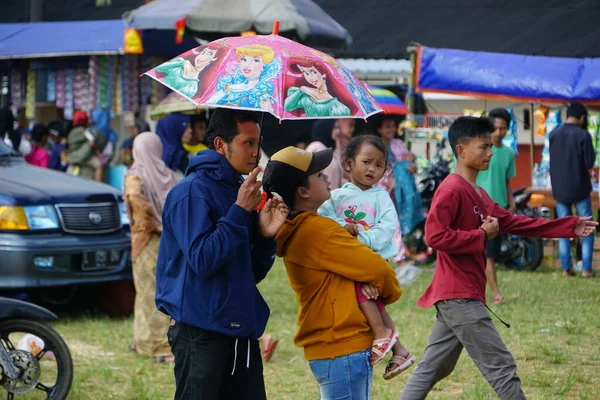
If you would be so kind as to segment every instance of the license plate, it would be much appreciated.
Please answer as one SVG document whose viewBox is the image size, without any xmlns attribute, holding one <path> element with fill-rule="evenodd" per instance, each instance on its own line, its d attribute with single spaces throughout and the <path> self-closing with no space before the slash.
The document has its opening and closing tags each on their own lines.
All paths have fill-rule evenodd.
<svg viewBox="0 0 600 400">
<path fill-rule="evenodd" d="M 117 268 L 120 264 L 122 252 L 118 250 L 100 250 L 92 252 L 84 252 L 83 255 L 82 266 L 82 270 L 86 271 L 108 269 L 113 268 Z"/>
</svg>

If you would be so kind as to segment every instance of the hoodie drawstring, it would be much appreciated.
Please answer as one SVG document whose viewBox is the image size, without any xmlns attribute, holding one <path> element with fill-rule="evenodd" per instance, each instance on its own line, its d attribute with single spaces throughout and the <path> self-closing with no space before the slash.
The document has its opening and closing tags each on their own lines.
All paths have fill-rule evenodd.
<svg viewBox="0 0 600 400">
<path fill-rule="evenodd" d="M 246 366 L 248 370 L 249 369 L 250 363 L 250 339 L 246 340 L 248 341 L 247 346 L 248 344 L 247 351 L 247 362 Z"/>
<path fill-rule="evenodd" d="M 237 337 L 235 341 L 234 354 L 234 358 L 233 367 L 231 375 L 233 376 L 236 368 L 237 356 L 237 352 L 238 340 Z"/>
<path fill-rule="evenodd" d="M 234 357 L 233 368 L 231 373 L 232 377 L 234 375 L 237 363 L 238 349 L 238 340 L 237 337 L 235 341 L 234 352 Z M 250 339 L 247 339 L 247 359 L 246 368 L 249 369 L 250 365 Z"/>
</svg>

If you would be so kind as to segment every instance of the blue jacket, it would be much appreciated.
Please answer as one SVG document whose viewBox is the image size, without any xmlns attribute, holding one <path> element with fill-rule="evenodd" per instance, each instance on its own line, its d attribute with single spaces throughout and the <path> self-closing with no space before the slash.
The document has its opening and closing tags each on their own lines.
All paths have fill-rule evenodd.
<svg viewBox="0 0 600 400">
<path fill-rule="evenodd" d="M 179 322 L 236 338 L 259 338 L 264 331 L 270 311 L 256 286 L 266 275 L 274 261 L 276 246 L 274 238 L 264 238 L 258 230 L 257 213 L 248 211 L 234 204 L 242 180 L 223 156 L 212 150 L 207 150 L 192 158 L 184 179 L 169 192 L 163 210 L 163 228 L 158 255 L 156 275 L 156 307 Z"/>
</svg>

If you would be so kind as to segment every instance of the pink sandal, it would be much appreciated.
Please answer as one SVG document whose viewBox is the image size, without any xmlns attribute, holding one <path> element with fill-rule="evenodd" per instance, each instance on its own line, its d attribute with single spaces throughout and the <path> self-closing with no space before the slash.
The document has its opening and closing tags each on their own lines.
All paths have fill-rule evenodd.
<svg viewBox="0 0 600 400">
<path fill-rule="evenodd" d="M 379 339 L 374 340 L 372 345 L 370 363 L 374 365 L 383 359 L 392 349 L 398 339 L 398 334 L 396 330 L 392 330 L 392 332 L 389 338 Z"/>
<path fill-rule="evenodd" d="M 389 361 L 384 374 L 383 375 L 384 380 L 389 380 L 395 377 L 413 365 L 416 361 L 416 356 L 409 354 L 406 358 L 396 355 L 392 356 Z M 396 364 L 396 367 L 391 367 Z"/>
</svg>

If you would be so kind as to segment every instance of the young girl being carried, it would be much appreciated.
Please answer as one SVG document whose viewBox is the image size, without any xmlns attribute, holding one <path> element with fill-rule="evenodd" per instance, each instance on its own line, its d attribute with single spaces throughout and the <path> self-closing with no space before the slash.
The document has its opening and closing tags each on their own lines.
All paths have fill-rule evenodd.
<svg viewBox="0 0 600 400">
<path fill-rule="evenodd" d="M 391 259 L 399 252 L 392 240 L 398 225 L 398 218 L 393 202 L 386 190 L 375 186 L 382 178 L 386 170 L 388 150 L 380 137 L 372 135 L 362 135 L 353 138 L 348 144 L 343 156 L 343 169 L 351 175 L 351 181 L 340 188 L 331 192 L 331 199 L 324 203 L 318 211 L 320 215 L 328 217 L 338 222 L 353 236 L 386 259 Z M 359 306 L 374 334 L 375 339 L 372 347 L 371 364 L 379 363 L 391 350 L 393 355 L 389 361 L 383 376 L 386 380 L 393 378 L 414 364 L 417 359 L 400 342 L 392 320 L 378 296 L 377 290 L 373 287 L 356 282 L 356 292 Z"/>
</svg>

